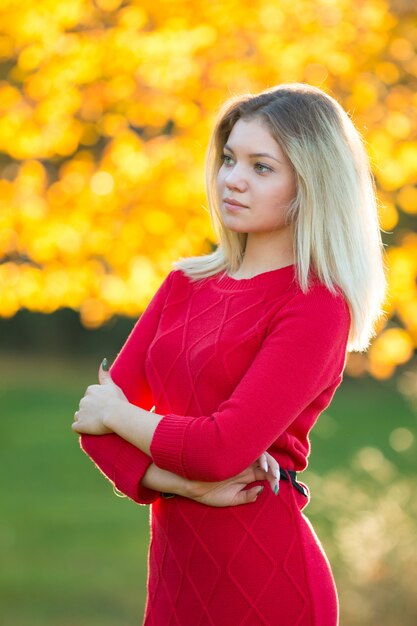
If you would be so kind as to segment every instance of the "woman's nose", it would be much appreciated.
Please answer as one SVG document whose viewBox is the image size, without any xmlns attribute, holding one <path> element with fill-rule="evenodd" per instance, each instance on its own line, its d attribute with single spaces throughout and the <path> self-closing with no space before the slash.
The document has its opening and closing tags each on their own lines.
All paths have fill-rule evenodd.
<svg viewBox="0 0 417 626">
<path fill-rule="evenodd" d="M 247 184 L 242 173 L 238 168 L 234 167 L 233 169 L 229 171 L 225 178 L 225 184 L 227 188 L 234 189 L 244 189 Z"/>
</svg>

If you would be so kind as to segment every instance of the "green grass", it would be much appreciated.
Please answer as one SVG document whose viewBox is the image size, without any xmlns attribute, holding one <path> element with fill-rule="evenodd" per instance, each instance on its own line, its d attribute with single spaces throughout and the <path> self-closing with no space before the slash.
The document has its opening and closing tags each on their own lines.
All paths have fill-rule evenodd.
<svg viewBox="0 0 417 626">
<path fill-rule="evenodd" d="M 115 496 L 110 485 L 78 447 L 77 437 L 70 428 L 74 412 L 87 386 L 96 382 L 98 363 L 88 360 L 77 361 L 3 354 L 0 363 L 2 422 L 0 449 L 2 464 L 0 479 L 2 502 L 0 513 L 0 549 L 2 566 L 0 570 L 0 624 L 7 626 L 131 626 L 141 624 L 146 594 L 146 558 L 149 534 L 148 527 L 149 508 Z M 395 380 L 382 384 L 368 379 L 352 380 L 346 376 L 329 409 L 320 419 L 312 435 L 312 456 L 303 480 L 309 484 L 308 476 L 323 476 L 334 470 L 345 471 L 357 451 L 364 447 L 377 447 L 405 476 L 415 474 L 415 445 L 401 454 L 393 450 L 389 443 L 389 433 L 400 425 L 415 432 L 416 417 L 397 390 Z"/>
<path fill-rule="evenodd" d="M 412 446 L 400 453 L 392 449 L 388 437 L 397 427 L 406 428 L 415 434 L 416 428 L 416 416 L 405 399 L 398 391 L 398 380 L 394 378 L 382 383 L 370 378 L 352 379 L 346 375 L 341 385 L 337 390 L 330 406 L 320 417 L 311 434 L 312 451 L 309 467 L 321 474 L 336 468 L 346 468 L 352 458 L 358 450 L 364 447 L 375 447 L 405 475 L 414 475 L 416 471 L 415 457 L 416 447 Z"/>
<path fill-rule="evenodd" d="M 0 447 L 3 469 L 0 475 L 2 502 L 0 517 L 0 544 L 2 556 L 0 575 L 0 623 L 9 626 L 92 626 L 137 624 L 142 613 L 146 595 L 146 558 L 149 508 L 115 496 L 111 487 L 79 448 L 77 437 L 70 428 L 73 414 L 87 385 L 95 382 L 95 364 L 32 359 L 22 359 L 3 356 L 1 366 L 3 420 Z"/>
</svg>

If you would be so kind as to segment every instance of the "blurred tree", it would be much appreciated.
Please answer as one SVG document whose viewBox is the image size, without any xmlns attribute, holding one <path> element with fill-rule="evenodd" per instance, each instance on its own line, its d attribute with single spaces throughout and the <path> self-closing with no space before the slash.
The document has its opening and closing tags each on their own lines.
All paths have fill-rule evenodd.
<svg viewBox="0 0 417 626">
<path fill-rule="evenodd" d="M 204 180 L 205 149 L 218 106 L 229 94 L 260 90 L 281 82 L 300 81 L 316 84 L 338 98 L 364 136 L 373 163 L 380 201 L 380 219 L 389 261 L 389 292 L 384 309 L 388 314 L 367 354 L 350 354 L 347 372 L 357 376 L 367 371 L 376 378 L 387 378 L 412 357 L 417 341 L 417 236 L 413 231 L 417 209 L 416 76 L 417 14 L 413 0 L 266 0 L 256 3 L 246 0 L 196 1 L 104 0 L 3 0 L 0 9 L 0 206 L 0 316 L 11 317 L 21 308 L 49 313 L 65 306 L 79 311 L 82 322 L 88 328 L 100 327 L 115 314 L 138 316 L 177 257 L 207 253 L 215 243 L 205 203 Z"/>
</svg>

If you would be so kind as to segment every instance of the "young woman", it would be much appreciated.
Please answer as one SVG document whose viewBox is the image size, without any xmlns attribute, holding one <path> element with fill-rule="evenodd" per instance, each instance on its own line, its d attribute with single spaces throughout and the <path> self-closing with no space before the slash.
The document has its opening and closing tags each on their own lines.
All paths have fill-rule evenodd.
<svg viewBox="0 0 417 626">
<path fill-rule="evenodd" d="M 308 518 L 302 513 L 311 494 L 295 473 L 305 470 L 310 449 L 308 435 L 321 412 L 328 407 L 343 375 L 347 351 L 364 351 L 370 343 L 386 292 L 385 266 L 372 178 L 362 142 L 347 114 L 333 98 L 313 86 L 296 83 L 275 87 L 259 94 L 234 97 L 221 109 L 209 146 L 207 164 L 208 202 L 219 245 L 212 254 L 177 261 L 135 326 L 109 372 L 100 366 L 99 385 L 88 386 L 72 427 L 81 437 L 81 446 L 118 489 L 138 503 L 151 504 L 148 591 L 144 622 L 145 626 L 335 626 L 338 621 L 338 598 L 329 562 Z"/>
</svg>

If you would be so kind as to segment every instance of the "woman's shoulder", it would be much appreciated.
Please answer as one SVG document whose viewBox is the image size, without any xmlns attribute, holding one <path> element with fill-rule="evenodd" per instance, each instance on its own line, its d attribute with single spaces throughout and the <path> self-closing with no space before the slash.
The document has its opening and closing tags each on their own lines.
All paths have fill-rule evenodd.
<svg viewBox="0 0 417 626">
<path fill-rule="evenodd" d="M 174 268 L 168 273 L 167 280 L 173 285 L 178 287 L 193 288 L 199 288 L 204 286 L 207 282 L 207 278 L 192 277 L 185 272 L 180 268 Z"/>
<path fill-rule="evenodd" d="M 199 288 L 203 285 L 204 280 L 199 280 L 191 279 L 181 268 L 173 268 L 166 277 L 165 281 L 168 285 L 170 294 L 182 298 L 191 294 L 191 292 Z"/>
<path fill-rule="evenodd" d="M 296 345 L 302 346 L 304 356 L 309 355 L 315 359 L 324 352 L 330 351 L 334 354 L 345 354 L 351 323 L 349 308 L 345 299 L 339 288 L 334 293 L 323 284 L 314 282 L 305 293 L 298 286 L 282 308 L 277 311 L 268 326 L 267 335 L 280 346 L 285 344 L 291 352 Z"/>
<path fill-rule="evenodd" d="M 340 287 L 335 284 L 331 288 L 321 281 L 314 275 L 307 290 L 304 292 L 298 284 L 291 297 L 281 311 L 281 314 L 287 315 L 293 312 L 297 315 L 303 317 L 313 319 L 322 326 L 324 325 L 349 327 L 351 322 L 351 315 L 348 301 Z"/>
</svg>

